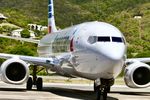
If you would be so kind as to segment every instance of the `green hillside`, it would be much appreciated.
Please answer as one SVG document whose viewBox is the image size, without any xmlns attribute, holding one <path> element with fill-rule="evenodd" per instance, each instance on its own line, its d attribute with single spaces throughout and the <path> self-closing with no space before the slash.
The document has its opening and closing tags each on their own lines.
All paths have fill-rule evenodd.
<svg viewBox="0 0 150 100">
<path fill-rule="evenodd" d="M 7 20 L 11 23 L 13 23 L 19 26 L 26 27 L 27 24 L 30 23 L 46 24 L 47 22 L 47 0 L 1 0 L 0 3 L 0 12 L 5 14 L 9 19 Z"/>
<path fill-rule="evenodd" d="M 128 56 L 131 57 L 135 57 L 150 56 L 150 5 L 150 1 L 148 0 L 54 0 L 55 6 L 55 11 L 56 23 L 58 27 L 63 28 L 76 24 L 88 21 L 98 20 L 99 21 L 104 21 L 112 24 L 119 28 L 124 34 L 127 40 L 128 44 Z M 8 22 L 12 23 L 21 27 L 26 27 L 28 23 L 35 23 L 45 25 L 47 25 L 47 8 L 48 0 L 1 0 L 0 3 L 0 13 L 6 14 L 5 15 L 9 18 Z M 140 15 L 143 17 L 140 19 L 134 19 L 135 14 L 136 15 Z"/>
</svg>

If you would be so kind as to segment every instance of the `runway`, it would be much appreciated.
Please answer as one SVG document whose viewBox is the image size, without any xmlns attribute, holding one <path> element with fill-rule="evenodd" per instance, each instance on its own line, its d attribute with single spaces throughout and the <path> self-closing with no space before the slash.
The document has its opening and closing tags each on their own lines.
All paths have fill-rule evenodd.
<svg viewBox="0 0 150 100">
<path fill-rule="evenodd" d="M 26 91 L 25 86 L 26 85 L 15 86 L 17 85 L 12 85 L 1 82 L 0 83 L 0 100 L 95 100 L 96 96 L 94 92 L 93 93 L 93 88 L 92 84 L 71 84 L 53 83 L 44 83 L 44 87 L 42 91 L 37 91 L 34 89 L 31 91 Z M 108 100 L 150 100 L 150 88 L 140 89 L 130 89 L 123 85 L 116 85 L 112 87 L 111 91 L 112 92 L 108 94 Z"/>
</svg>

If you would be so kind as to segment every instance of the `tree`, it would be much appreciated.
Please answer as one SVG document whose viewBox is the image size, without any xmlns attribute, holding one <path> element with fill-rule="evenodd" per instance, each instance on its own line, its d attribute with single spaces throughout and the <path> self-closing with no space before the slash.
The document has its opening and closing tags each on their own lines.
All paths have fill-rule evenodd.
<svg viewBox="0 0 150 100">
<path fill-rule="evenodd" d="M 8 53 L 15 54 L 24 55 L 33 56 L 37 53 L 36 52 L 35 53 L 33 49 L 35 48 L 33 47 L 30 48 L 29 46 L 24 46 L 26 45 L 19 44 L 19 45 L 11 47 L 9 49 Z"/>
</svg>

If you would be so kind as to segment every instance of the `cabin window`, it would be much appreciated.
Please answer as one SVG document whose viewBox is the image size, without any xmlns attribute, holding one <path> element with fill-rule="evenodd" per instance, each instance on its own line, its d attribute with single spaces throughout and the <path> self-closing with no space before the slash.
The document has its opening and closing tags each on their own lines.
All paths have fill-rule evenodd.
<svg viewBox="0 0 150 100">
<path fill-rule="evenodd" d="M 63 37 L 57 37 L 57 39 L 55 39 L 52 45 L 53 52 L 56 53 L 67 52 L 69 47 L 68 48 L 69 42 L 70 44 L 69 37 L 67 36 Z"/>
</svg>

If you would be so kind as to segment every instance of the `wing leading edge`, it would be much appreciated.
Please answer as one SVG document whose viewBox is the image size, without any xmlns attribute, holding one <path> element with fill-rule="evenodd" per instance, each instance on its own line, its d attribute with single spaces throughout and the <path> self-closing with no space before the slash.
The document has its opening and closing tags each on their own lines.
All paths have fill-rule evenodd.
<svg viewBox="0 0 150 100">
<path fill-rule="evenodd" d="M 64 61 L 67 61 L 65 62 L 69 61 L 69 58 L 70 60 L 71 54 L 69 53 L 60 55 L 56 57 L 47 57 L 49 58 L 41 57 L 36 57 L 30 56 L 16 55 L 10 54 L 0 53 L 0 58 L 7 59 L 15 58 L 19 58 L 19 59 L 31 64 L 44 66 L 49 67 L 53 65 L 56 66 L 61 66 Z"/>
<path fill-rule="evenodd" d="M 150 62 L 150 58 L 130 58 L 132 59 L 127 59 L 126 62 L 130 62 L 137 61 L 145 63 L 149 63 Z"/>
</svg>

